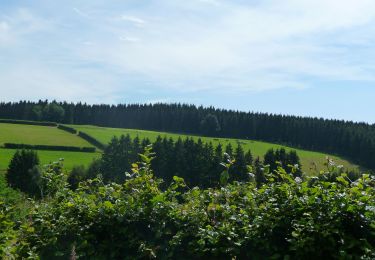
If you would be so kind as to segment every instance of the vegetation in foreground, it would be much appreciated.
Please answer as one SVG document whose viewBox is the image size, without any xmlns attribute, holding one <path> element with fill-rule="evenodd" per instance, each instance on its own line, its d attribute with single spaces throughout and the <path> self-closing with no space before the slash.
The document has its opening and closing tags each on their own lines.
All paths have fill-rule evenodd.
<svg viewBox="0 0 375 260">
<path fill-rule="evenodd" d="M 172 183 L 165 189 L 161 189 L 162 180 L 154 177 L 150 165 L 154 156 L 148 147 L 141 157 L 141 162 L 133 165 L 127 179 L 121 184 L 104 184 L 100 177 L 81 183 L 75 191 L 70 189 L 59 164 L 52 165 L 43 172 L 43 182 L 45 186 L 45 199 L 34 202 L 29 215 L 19 224 L 12 220 L 12 208 L 1 202 L 0 217 L 0 253 L 5 257 L 23 257 L 49 259 L 53 258 L 138 259 L 152 258 L 169 259 L 232 259 L 257 259 L 268 258 L 313 259 L 320 258 L 339 259 L 373 259 L 375 255 L 375 178 L 367 174 L 360 175 L 356 180 L 350 178 L 339 169 L 331 165 L 327 165 L 327 170 L 316 177 L 294 178 L 293 172 L 289 174 L 281 167 L 271 173 L 266 166 L 264 172 L 267 181 L 258 187 L 251 172 L 246 182 L 227 182 L 230 168 L 233 162 L 230 157 L 224 164 L 225 168 L 221 176 L 220 187 L 204 189 L 188 187 L 182 178 L 175 176 Z"/>
</svg>

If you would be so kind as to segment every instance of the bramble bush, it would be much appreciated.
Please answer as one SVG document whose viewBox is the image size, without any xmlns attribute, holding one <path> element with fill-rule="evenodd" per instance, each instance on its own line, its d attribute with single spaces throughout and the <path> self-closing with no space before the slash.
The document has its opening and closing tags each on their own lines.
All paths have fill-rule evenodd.
<svg viewBox="0 0 375 260">
<path fill-rule="evenodd" d="M 267 258 L 314 259 L 318 258 L 331 259 L 373 259 L 375 255 L 375 178 L 367 174 L 361 175 L 356 181 L 352 181 L 345 173 L 341 173 L 333 182 L 317 177 L 303 179 L 287 172 L 281 167 L 271 173 L 265 168 L 266 182 L 257 187 L 254 176 L 249 174 L 249 182 L 239 182 L 227 183 L 227 175 L 233 162 L 230 158 L 224 163 L 226 168 L 222 176 L 222 186 L 218 188 L 201 189 L 188 187 L 182 178 L 175 176 L 167 189 L 161 190 L 162 180 L 155 178 L 149 166 L 154 155 L 147 147 L 145 153 L 141 155 L 141 162 L 133 164 L 131 172 L 126 174 L 128 179 L 122 184 L 104 184 L 100 177 L 79 184 L 78 188 L 74 191 L 70 189 L 59 166 L 46 170 L 51 174 L 44 174 L 48 188 L 47 197 L 35 205 L 32 211 L 20 228 L 14 252 L 20 257 L 38 256 L 43 259 L 67 258 L 100 259 L 142 259 L 149 258 L 172 259 L 262 259 Z"/>
</svg>

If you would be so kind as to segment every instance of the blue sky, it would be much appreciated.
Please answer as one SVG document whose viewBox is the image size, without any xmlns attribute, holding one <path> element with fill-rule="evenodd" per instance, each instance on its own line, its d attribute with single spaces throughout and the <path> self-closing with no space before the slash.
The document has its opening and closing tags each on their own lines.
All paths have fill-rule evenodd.
<svg viewBox="0 0 375 260">
<path fill-rule="evenodd" d="M 334 118 L 375 123 L 375 0 L 247 0 L 180 0 L 122 0 L 110 1 L 84 0 L 78 1 L 22 0 L 1 0 L 0 8 L 0 99 L 4 101 L 51 99 L 96 103 L 181 102 L 243 110 Z"/>
</svg>

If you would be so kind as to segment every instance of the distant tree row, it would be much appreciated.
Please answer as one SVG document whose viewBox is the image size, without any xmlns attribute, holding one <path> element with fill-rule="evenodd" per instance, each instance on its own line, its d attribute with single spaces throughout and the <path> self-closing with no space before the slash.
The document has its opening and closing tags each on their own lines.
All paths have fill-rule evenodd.
<svg viewBox="0 0 375 260">
<path fill-rule="evenodd" d="M 90 105 L 81 103 L 53 102 L 44 101 L 34 102 L 21 101 L 16 103 L 0 103 L 0 118 L 31 120 L 45 120 L 73 124 L 92 124 L 102 126 L 120 127 L 184 133 L 201 135 L 250 139 L 281 143 L 302 148 L 336 154 L 347 158 L 354 162 L 371 169 L 375 169 L 375 126 L 364 123 L 357 123 L 335 120 L 328 120 L 317 118 L 300 117 L 237 111 L 182 104 L 146 104 Z"/>
<path fill-rule="evenodd" d="M 248 181 L 254 173 L 258 185 L 265 181 L 263 170 L 263 164 L 258 157 L 254 161 L 250 150 L 245 152 L 240 144 L 234 149 L 230 143 L 225 147 L 219 144 L 216 148 L 210 143 L 203 143 L 199 138 L 196 142 L 192 138 L 178 139 L 177 141 L 159 136 L 152 146 L 155 156 L 151 163 L 151 167 L 156 176 L 163 179 L 167 185 L 171 182 L 174 176 L 178 176 L 183 178 L 189 186 L 210 187 L 217 187 L 220 182 L 220 173 L 225 169 L 221 164 L 229 159 L 234 161 L 229 171 L 230 182 L 237 181 Z M 102 158 L 98 161 L 94 161 L 92 165 L 86 170 L 81 167 L 75 167 L 70 176 L 69 181 L 73 188 L 77 186 L 79 181 L 86 179 L 94 178 L 99 172 L 106 183 L 111 182 L 123 183 L 126 178 L 126 172 L 131 172 L 132 164 L 139 160 L 139 155 L 150 142 L 148 139 L 141 140 L 137 137 L 132 139 L 127 135 L 119 138 L 114 137 L 104 151 Z M 285 168 L 288 173 L 291 173 L 291 166 L 298 165 L 295 175 L 301 175 L 299 158 L 294 150 L 288 153 L 283 149 L 275 150 L 271 150 L 267 152 L 266 157 L 271 171 L 274 171 L 279 165 Z"/>
</svg>

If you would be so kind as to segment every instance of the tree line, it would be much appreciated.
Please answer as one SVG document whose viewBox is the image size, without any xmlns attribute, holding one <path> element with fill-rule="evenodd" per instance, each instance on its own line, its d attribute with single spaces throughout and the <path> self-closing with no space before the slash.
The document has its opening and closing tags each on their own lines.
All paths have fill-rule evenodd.
<svg viewBox="0 0 375 260">
<path fill-rule="evenodd" d="M 54 102 L 42 101 L 37 102 L 21 101 L 16 103 L 6 102 L 0 103 L 0 118 L 27 120 L 40 120 L 71 124 L 91 124 L 101 126 L 142 129 L 222 137 L 241 138 L 280 143 L 306 149 L 336 154 L 347 158 L 354 162 L 371 169 L 375 169 L 375 126 L 368 124 L 318 118 L 303 117 L 279 115 L 263 113 L 245 112 L 184 104 L 147 104 L 91 105 L 83 103 Z"/>
</svg>

